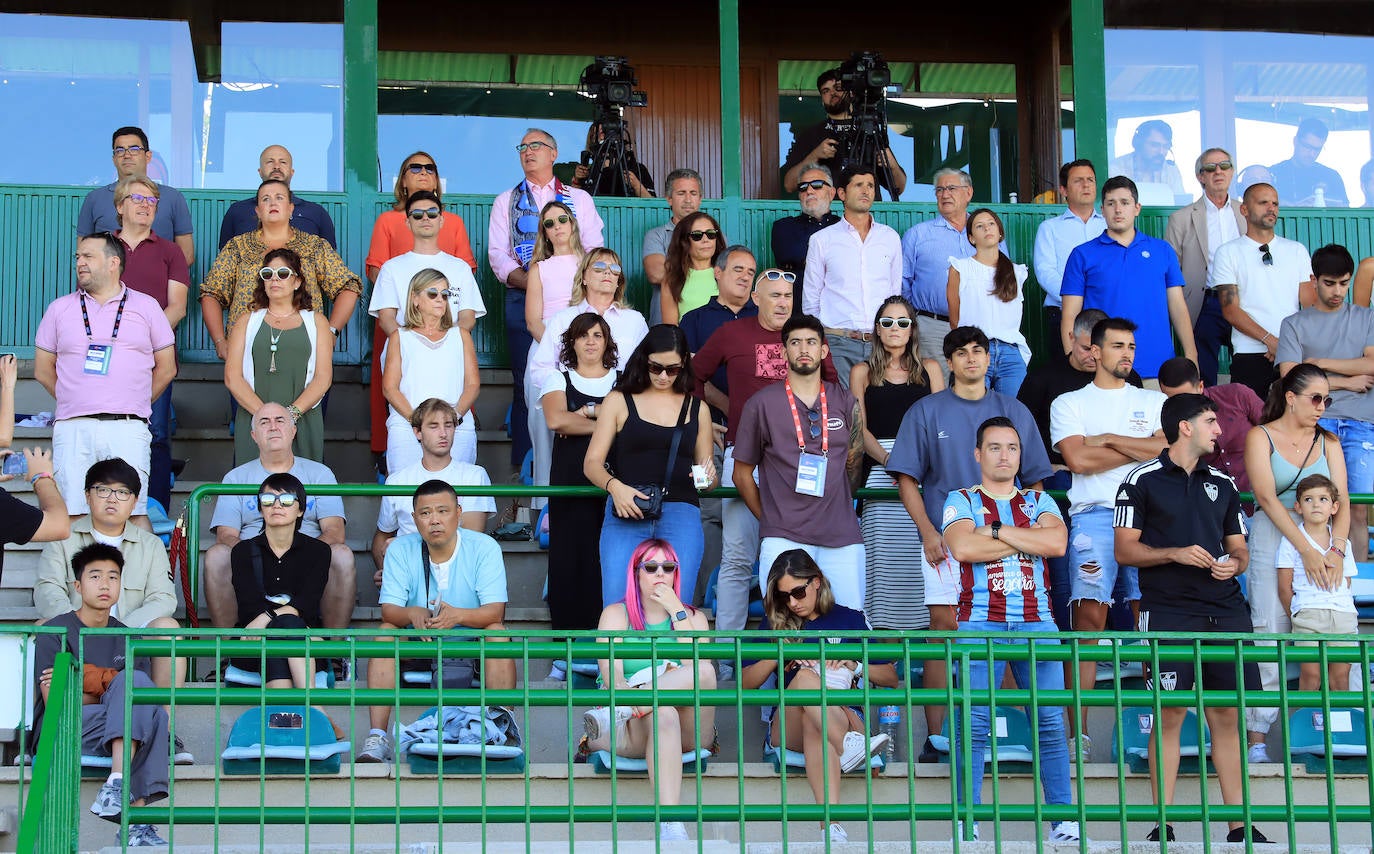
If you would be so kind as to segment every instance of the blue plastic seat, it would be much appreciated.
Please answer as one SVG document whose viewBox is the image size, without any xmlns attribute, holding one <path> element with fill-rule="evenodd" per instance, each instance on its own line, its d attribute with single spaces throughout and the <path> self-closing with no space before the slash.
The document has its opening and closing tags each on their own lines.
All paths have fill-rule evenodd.
<svg viewBox="0 0 1374 854">
<path fill-rule="evenodd" d="M 991 773 L 994 749 L 999 766 L 1014 763 L 1027 766 L 1031 764 L 1034 748 L 1029 721 L 1025 711 L 1019 707 L 999 706 L 991 720 L 992 734 L 996 736 L 995 743 L 991 738 L 984 755 L 985 773 Z M 942 761 L 949 762 L 950 736 L 951 721 L 947 718 L 938 738 L 932 736 L 931 740 L 937 751 L 943 754 Z"/>
<path fill-rule="evenodd" d="M 336 740 L 332 723 L 322 710 L 303 706 L 267 706 L 246 711 L 235 721 L 221 759 L 224 775 L 293 774 L 305 774 L 308 768 L 310 774 L 338 774 L 342 755 L 351 752 L 351 742 Z"/>
<path fill-rule="evenodd" d="M 1148 759 L 1151 746 L 1150 740 L 1154 722 L 1154 713 L 1151 707 L 1127 707 L 1122 709 L 1117 725 L 1113 732 L 1112 755 L 1116 756 L 1119 744 L 1123 746 L 1125 759 L 1132 772 L 1145 774 L 1149 772 Z M 1200 756 L 1211 757 L 1210 731 L 1203 722 L 1203 743 L 1199 746 L 1198 735 L 1198 718 L 1195 710 L 1189 709 L 1182 724 L 1180 734 L 1180 771 L 1186 773 L 1198 773 Z"/>
<path fill-rule="evenodd" d="M 405 753 L 411 774 L 440 774 L 440 760 L 442 756 L 442 773 L 446 774 L 522 774 L 526 766 L 526 754 L 522 744 L 429 743 L 423 742 L 410 745 Z M 420 718 L 436 714 L 439 707 L 431 707 L 421 714 Z"/>
<path fill-rule="evenodd" d="M 1298 708 L 1289 714 L 1289 741 L 1291 754 L 1302 761 L 1311 772 L 1324 772 L 1328 767 L 1341 771 L 1366 772 L 1368 767 L 1368 745 L 1366 739 L 1366 711 L 1355 708 L 1332 709 L 1329 716 L 1330 726 L 1326 725 L 1328 718 L 1321 708 Z M 1327 750 L 1325 738 L 1328 728 L 1330 732 L 1331 748 Z"/>
</svg>

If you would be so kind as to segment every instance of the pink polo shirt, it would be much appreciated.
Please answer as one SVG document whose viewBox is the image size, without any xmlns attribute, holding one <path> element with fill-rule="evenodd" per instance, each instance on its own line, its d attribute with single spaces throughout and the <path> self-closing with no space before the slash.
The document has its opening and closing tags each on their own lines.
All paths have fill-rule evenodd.
<svg viewBox="0 0 1374 854">
<path fill-rule="evenodd" d="M 121 286 L 121 291 L 103 304 L 89 297 L 85 301 L 92 333 L 88 340 L 82 318 L 80 291 L 60 297 L 50 304 L 39 325 L 35 340 L 37 348 L 56 355 L 56 420 L 103 413 L 130 414 L 148 418 L 151 413 L 151 391 L 155 352 L 174 345 L 174 334 L 156 299 L 137 291 Z M 113 345 L 108 374 L 85 373 L 88 344 Z M 127 298 L 117 338 L 111 337 L 120 301 L 126 293 Z"/>
</svg>

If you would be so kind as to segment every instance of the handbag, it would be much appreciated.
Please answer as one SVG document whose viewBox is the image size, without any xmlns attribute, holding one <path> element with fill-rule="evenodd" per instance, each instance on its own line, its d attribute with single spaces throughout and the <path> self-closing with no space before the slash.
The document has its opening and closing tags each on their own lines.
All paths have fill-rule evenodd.
<svg viewBox="0 0 1374 854">
<path fill-rule="evenodd" d="M 693 399 L 690 395 L 684 395 L 684 401 L 675 426 L 667 458 L 662 484 L 631 485 L 647 498 L 634 497 L 634 503 L 640 510 L 645 520 L 656 520 L 661 517 L 662 505 L 668 494 L 672 468 L 676 459 L 690 404 Z"/>
</svg>

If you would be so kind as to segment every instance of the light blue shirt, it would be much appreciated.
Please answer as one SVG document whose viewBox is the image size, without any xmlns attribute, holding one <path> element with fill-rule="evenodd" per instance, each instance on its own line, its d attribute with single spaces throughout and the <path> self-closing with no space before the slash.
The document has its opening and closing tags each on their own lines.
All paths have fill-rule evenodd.
<svg viewBox="0 0 1374 854">
<path fill-rule="evenodd" d="M 951 258 L 966 258 L 974 256 L 975 250 L 968 239 L 966 231 L 955 229 L 944 217 L 937 214 L 934 218 L 914 225 L 902 237 L 902 295 L 919 310 L 946 316 L 949 312 L 947 290 Z M 1005 240 L 998 246 L 1003 253 L 1007 253 Z"/>
<path fill-rule="evenodd" d="M 449 563 L 447 584 L 440 587 L 439 580 L 431 571 L 432 589 L 427 592 L 425 571 L 421 558 L 422 538 L 418 533 L 396 537 L 388 547 L 384 559 L 385 570 L 379 598 L 380 604 L 404 607 L 427 607 L 427 602 L 435 595 L 450 606 L 467 609 L 475 609 L 487 604 L 508 601 L 506 576 L 500 546 L 490 536 L 474 531 L 460 530 L 454 554 Z"/>
<path fill-rule="evenodd" d="M 1061 215 L 1042 222 L 1038 228 L 1034 248 L 1034 274 L 1045 295 L 1044 306 L 1049 307 L 1062 307 L 1060 292 L 1064 270 L 1070 254 L 1074 248 L 1099 236 L 1106 229 L 1106 220 L 1096 208 L 1086 222 L 1066 208 Z"/>
</svg>

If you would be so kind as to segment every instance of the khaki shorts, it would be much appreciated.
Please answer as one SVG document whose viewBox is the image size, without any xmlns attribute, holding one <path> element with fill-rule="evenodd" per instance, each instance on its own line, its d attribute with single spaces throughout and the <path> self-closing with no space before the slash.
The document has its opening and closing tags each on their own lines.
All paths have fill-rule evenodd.
<svg viewBox="0 0 1374 854">
<path fill-rule="evenodd" d="M 1330 609 L 1304 608 L 1292 616 L 1292 631 L 1296 634 L 1315 634 L 1333 636 L 1355 636 L 1358 632 L 1358 614 Z M 1326 642 L 1336 646 L 1354 646 L 1358 643 L 1352 639 L 1340 641 L 1332 639 Z M 1317 641 L 1298 641 L 1297 646 L 1317 646 Z"/>
</svg>

